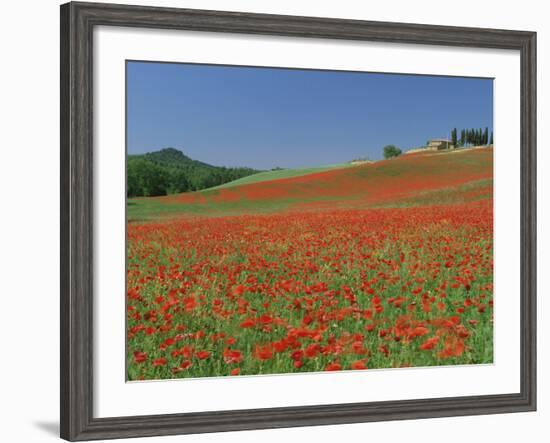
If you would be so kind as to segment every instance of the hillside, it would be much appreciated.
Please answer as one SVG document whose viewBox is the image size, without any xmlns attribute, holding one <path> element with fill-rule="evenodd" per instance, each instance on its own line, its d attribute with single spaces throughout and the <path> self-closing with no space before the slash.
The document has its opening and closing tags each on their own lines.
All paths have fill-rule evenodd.
<svg viewBox="0 0 550 443">
<path fill-rule="evenodd" d="M 379 162 L 351 167 L 334 168 L 298 176 L 251 183 L 151 199 L 135 199 L 130 201 L 128 215 L 130 220 L 150 219 L 160 216 L 175 216 L 187 214 L 202 215 L 213 215 L 305 210 L 319 210 L 340 207 L 368 208 L 381 207 L 417 206 L 427 204 L 445 204 L 491 198 L 492 191 L 493 149 L 482 149 L 423 154 L 413 154 Z"/>
<path fill-rule="evenodd" d="M 339 164 L 327 165 L 317 167 L 303 168 L 281 169 L 259 172 L 212 188 L 210 189 L 219 189 L 232 187 L 250 184 L 283 179 L 297 177 L 314 173 L 323 172 L 329 170 L 356 166 L 350 163 L 343 163 Z"/>
<path fill-rule="evenodd" d="M 201 190 L 233 181 L 260 172 L 254 169 L 246 167 L 229 168 L 211 165 L 191 158 L 174 148 L 167 148 L 146 154 L 128 156 L 127 173 L 128 197 L 143 196 L 155 196 Z"/>
</svg>

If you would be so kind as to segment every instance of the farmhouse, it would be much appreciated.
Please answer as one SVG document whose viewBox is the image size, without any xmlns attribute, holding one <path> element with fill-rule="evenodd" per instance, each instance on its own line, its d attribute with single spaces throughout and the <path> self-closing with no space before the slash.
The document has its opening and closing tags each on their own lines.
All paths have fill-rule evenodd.
<svg viewBox="0 0 550 443">
<path fill-rule="evenodd" d="M 431 139 L 428 143 L 425 149 L 432 150 L 439 150 L 454 149 L 455 147 L 451 140 L 445 139 Z"/>
</svg>

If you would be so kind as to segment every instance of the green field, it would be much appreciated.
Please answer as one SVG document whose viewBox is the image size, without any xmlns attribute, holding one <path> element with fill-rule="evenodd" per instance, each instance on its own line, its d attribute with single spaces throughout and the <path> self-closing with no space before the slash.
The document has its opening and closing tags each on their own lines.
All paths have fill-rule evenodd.
<svg viewBox="0 0 550 443">
<path fill-rule="evenodd" d="M 228 188 L 243 185 L 275 180 L 297 177 L 310 174 L 322 172 L 330 170 L 350 167 L 354 167 L 355 165 L 348 163 L 341 163 L 337 164 L 327 165 L 322 166 L 305 168 L 299 168 L 275 170 L 261 172 L 238 179 L 225 184 L 210 188 L 210 190 Z"/>
</svg>

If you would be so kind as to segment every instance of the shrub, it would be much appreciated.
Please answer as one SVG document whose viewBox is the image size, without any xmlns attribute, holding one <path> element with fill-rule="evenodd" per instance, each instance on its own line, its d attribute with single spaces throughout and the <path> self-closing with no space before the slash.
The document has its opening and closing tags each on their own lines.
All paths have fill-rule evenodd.
<svg viewBox="0 0 550 443">
<path fill-rule="evenodd" d="M 386 145 L 384 148 L 384 158 L 387 159 L 400 156 L 402 153 L 401 149 L 400 149 L 394 145 Z"/>
</svg>

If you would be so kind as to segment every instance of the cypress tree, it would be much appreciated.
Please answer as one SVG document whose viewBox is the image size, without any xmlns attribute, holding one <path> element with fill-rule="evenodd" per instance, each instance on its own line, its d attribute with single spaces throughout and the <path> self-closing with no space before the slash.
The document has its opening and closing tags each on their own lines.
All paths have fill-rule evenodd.
<svg viewBox="0 0 550 443">
<path fill-rule="evenodd" d="M 451 141 L 452 143 L 456 148 L 457 144 L 457 130 L 458 129 L 454 128 L 453 129 L 451 132 Z"/>
</svg>

